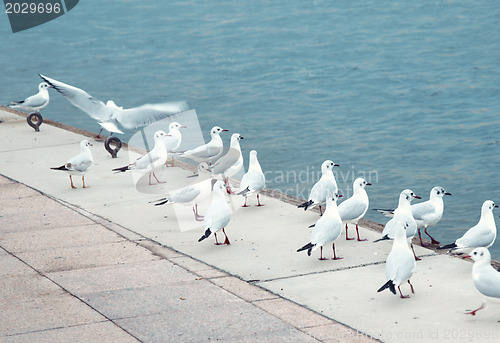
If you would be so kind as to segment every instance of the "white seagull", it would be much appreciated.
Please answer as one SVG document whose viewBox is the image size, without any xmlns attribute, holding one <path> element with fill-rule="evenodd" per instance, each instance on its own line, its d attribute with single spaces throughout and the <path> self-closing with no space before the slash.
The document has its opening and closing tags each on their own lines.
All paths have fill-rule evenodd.
<svg viewBox="0 0 500 343">
<path fill-rule="evenodd" d="M 460 251 L 482 247 L 489 248 L 495 241 L 497 233 L 496 225 L 492 211 L 499 206 L 492 201 L 488 200 L 483 203 L 481 210 L 481 216 L 479 221 L 475 226 L 471 228 L 461 237 L 453 243 L 437 248 L 440 249 L 450 249 L 449 252 L 456 251 L 454 250 Z"/>
<path fill-rule="evenodd" d="M 234 133 L 231 137 L 230 147 L 226 154 L 220 158 L 212 165 L 211 169 L 213 176 L 217 175 L 222 174 L 225 179 L 226 188 L 228 193 L 232 193 L 228 179 L 232 176 L 236 174 L 242 169 L 243 165 L 243 158 L 239 141 L 244 138 L 238 133 Z"/>
<path fill-rule="evenodd" d="M 356 225 L 357 239 L 359 241 L 366 241 L 366 239 L 360 239 L 359 234 L 358 222 L 366 213 L 368 209 L 369 205 L 369 199 L 366 191 L 364 186 L 371 185 L 371 183 L 366 182 L 366 180 L 362 178 L 357 178 L 353 184 L 353 196 L 339 204 L 338 207 L 339 213 L 343 223 L 345 223 L 346 233 L 346 240 L 352 240 L 355 238 L 348 238 L 348 223 L 354 224 Z"/>
<path fill-rule="evenodd" d="M 9 104 L 8 103 L 8 107 L 25 110 L 31 112 L 40 113 L 40 110 L 47 106 L 49 103 L 49 95 L 48 88 L 53 88 L 47 83 L 43 82 L 38 85 L 39 92 L 36 94 L 29 97 L 24 100 L 20 101 L 14 101 Z"/>
<path fill-rule="evenodd" d="M 485 308 L 487 302 L 496 302 L 500 301 L 500 273 L 491 266 L 491 256 L 489 250 L 483 247 L 480 247 L 473 250 L 470 255 L 465 256 L 464 258 L 470 257 L 475 261 L 472 270 L 472 278 L 476 289 L 480 292 L 483 297 L 482 303 L 480 307 L 472 311 L 465 313 L 468 314 L 475 315 L 477 311 Z"/>
<path fill-rule="evenodd" d="M 311 190 L 308 199 L 309 200 L 298 206 L 299 208 L 303 207 L 305 211 L 309 208 L 312 208 L 319 204 L 320 214 L 322 214 L 321 210 L 321 206 L 326 200 L 327 195 L 330 193 L 336 194 L 338 192 L 338 188 L 336 180 L 332 170 L 336 166 L 340 166 L 329 160 L 327 160 L 322 163 L 321 169 L 322 175 L 320 179 L 316 183 Z"/>
<path fill-rule="evenodd" d="M 436 225 L 441 219 L 443 214 L 444 208 L 443 195 L 451 195 L 451 193 L 445 191 L 443 187 L 435 186 L 430 192 L 429 200 L 424 202 L 413 204 L 411 207 L 413 216 L 417 224 L 418 233 L 421 245 L 424 246 L 429 246 L 422 241 L 420 229 L 424 227 L 424 231 L 431 239 L 431 244 L 439 244 L 427 231 L 428 227 Z M 394 210 L 386 210 L 378 209 L 376 210 L 390 217 L 394 215 Z"/>
<path fill-rule="evenodd" d="M 220 132 L 225 132 L 229 131 L 218 126 L 214 126 L 210 131 L 211 139 L 209 142 L 194 149 L 188 150 L 179 155 L 180 156 L 189 158 L 195 161 L 200 162 L 206 162 L 211 164 L 215 161 L 222 155 L 223 151 L 223 142 L 220 136 Z"/>
<path fill-rule="evenodd" d="M 209 237 L 211 233 L 214 233 L 216 245 L 220 245 L 225 244 L 229 245 L 230 243 L 224 229 L 230 221 L 231 211 L 224 196 L 224 184 L 220 181 L 216 181 L 213 187 L 213 195 L 212 202 L 204 217 L 204 225 L 205 231 L 203 235 L 199 238 L 198 243 Z M 216 233 L 221 230 L 222 230 L 225 236 L 225 240 L 223 244 L 218 242 Z"/>
<path fill-rule="evenodd" d="M 247 196 L 251 194 L 256 193 L 258 204 L 255 206 L 264 206 L 260 202 L 259 196 L 259 192 L 263 190 L 265 186 L 266 181 L 257 157 L 257 151 L 251 149 L 249 156 L 249 166 L 248 170 L 244 175 L 240 183 L 240 192 L 236 194 L 245 196 L 245 202 L 243 207 L 248 207 L 247 203 L 246 205 Z"/>
<path fill-rule="evenodd" d="M 182 125 L 177 122 L 172 122 L 169 126 L 169 130 L 168 135 L 164 140 L 166 148 L 170 155 L 171 154 L 177 152 L 177 151 L 181 144 L 182 140 L 182 134 L 180 130 L 182 128 L 186 128 L 186 126 Z M 172 154 L 172 168 L 174 165 L 174 157 Z"/>
<path fill-rule="evenodd" d="M 323 246 L 332 242 L 333 256 L 333 260 L 343 259 L 341 257 L 336 257 L 335 246 L 334 241 L 340 236 L 342 228 L 342 221 L 340 217 L 337 205 L 337 199 L 342 196 L 340 195 L 329 193 L 326 197 L 326 209 L 322 217 L 314 224 L 314 228 L 310 235 L 310 242 L 296 251 L 299 252 L 306 250 L 309 257 L 312 251 L 320 247 L 320 256 L 319 260 L 325 260 L 328 258 L 323 258 L 322 254 Z"/>
<path fill-rule="evenodd" d="M 125 109 L 116 105 L 114 101 L 108 100 L 106 104 L 92 96 L 83 90 L 39 74 L 41 78 L 61 94 L 74 106 L 78 108 L 97 121 L 101 126 L 101 132 L 103 128 L 112 133 L 124 133 L 116 126 L 119 124 L 126 129 L 132 129 L 144 126 L 173 115 L 187 110 L 188 106 L 186 102 L 172 102 L 157 104 L 146 104 L 135 108 Z"/>
<path fill-rule="evenodd" d="M 85 185 L 84 176 L 85 174 L 90 168 L 93 164 L 93 159 L 91 151 L 89 147 L 93 145 L 86 140 L 82 140 L 80 143 L 80 153 L 72 157 L 62 166 L 50 169 L 57 170 L 61 170 L 66 171 L 69 175 L 70 180 L 71 184 L 71 188 L 76 188 L 72 181 L 72 175 L 81 175 L 82 177 L 83 188 L 89 188 Z"/>
<path fill-rule="evenodd" d="M 414 194 L 414 192 L 409 189 L 405 189 L 400 193 L 398 207 L 394 212 L 394 217 L 386 223 L 382 233 L 382 237 L 374 242 L 385 240 L 394 239 L 397 229 L 401 226 L 400 222 L 406 223 L 409 225 L 406 229 L 406 235 L 414 254 L 415 260 L 421 260 L 416 255 L 413 248 L 412 240 L 417 231 L 417 224 L 412 214 L 411 205 L 411 201 L 416 198 L 416 199 L 420 199 L 420 197 Z"/>
<path fill-rule="evenodd" d="M 385 272 L 387 281 L 383 286 L 378 289 L 378 293 L 388 288 L 390 289 L 392 293 L 396 294 L 395 288 L 398 288 L 401 298 L 409 298 L 409 296 L 403 296 L 400 286 L 403 282 L 407 281 L 411 288 L 411 291 L 414 295 L 414 290 L 413 285 L 409 282 L 416 268 L 416 262 L 411 250 L 409 249 L 406 237 L 407 233 L 405 231 L 409 225 L 404 220 L 397 220 L 397 226 L 395 230 L 395 236 L 392 248 L 386 260 Z"/>
<path fill-rule="evenodd" d="M 146 154 L 140 157 L 133 163 L 123 167 L 112 169 L 112 171 L 121 172 L 132 171 L 136 171 L 145 173 L 148 172 L 149 174 L 149 185 L 152 185 L 151 180 L 151 174 L 155 178 L 158 183 L 165 183 L 158 180 L 158 179 L 154 173 L 154 171 L 160 169 L 166 162 L 168 156 L 164 141 L 168 135 L 164 131 L 160 130 L 155 132 L 154 137 L 154 142 L 155 144 L 152 150 Z"/>
<path fill-rule="evenodd" d="M 194 203 L 193 212 L 197 221 L 201 221 L 203 217 L 198 214 L 197 203 L 209 196 L 212 188 L 212 181 L 216 181 L 211 179 L 210 178 L 211 174 L 209 170 L 209 165 L 205 162 L 203 162 L 198 165 L 198 176 L 202 177 L 201 181 L 191 184 L 180 189 L 174 190 L 170 192 L 169 196 L 163 198 L 153 202 L 158 202 L 154 205 L 156 206 L 167 204 L 176 204 L 180 203 L 185 204 Z"/>
</svg>

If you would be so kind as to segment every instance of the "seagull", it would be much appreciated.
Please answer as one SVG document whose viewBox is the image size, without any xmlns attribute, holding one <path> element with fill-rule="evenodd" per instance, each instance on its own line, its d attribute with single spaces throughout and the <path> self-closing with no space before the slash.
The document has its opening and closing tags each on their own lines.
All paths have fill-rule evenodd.
<svg viewBox="0 0 500 343">
<path fill-rule="evenodd" d="M 114 101 L 108 100 L 106 104 L 92 96 L 83 90 L 39 74 L 41 78 L 66 98 L 70 103 L 84 112 L 99 123 L 101 127 L 98 137 L 103 128 L 112 133 L 124 133 L 116 126 L 119 124 L 126 129 L 132 129 L 145 126 L 159 120 L 187 110 L 188 106 L 186 102 L 172 102 L 157 104 L 146 104 L 135 108 L 125 109 L 116 105 Z"/>
<path fill-rule="evenodd" d="M 372 184 L 367 182 L 362 178 L 357 178 L 353 184 L 353 196 L 346 200 L 341 203 L 338 207 L 339 213 L 342 220 L 345 224 L 346 232 L 346 240 L 352 240 L 355 238 L 349 238 L 347 233 L 348 227 L 348 223 L 356 224 L 357 240 L 360 241 L 366 241 L 366 239 L 360 239 L 359 235 L 358 222 L 365 214 L 367 212 L 369 205 L 369 199 L 366 191 L 365 190 L 365 186 Z"/>
<path fill-rule="evenodd" d="M 484 247 L 480 247 L 474 249 L 471 253 L 463 258 L 471 258 L 475 261 L 472 270 L 472 277 L 475 288 L 484 296 L 481 306 L 473 311 L 467 312 L 465 314 L 475 315 L 477 311 L 485 308 L 487 302 L 492 301 L 498 301 L 500 298 L 500 273 L 491 266 L 491 256 L 489 250 Z"/>
<path fill-rule="evenodd" d="M 212 166 L 211 169 L 213 176 L 217 175 L 222 174 L 225 179 L 226 188 L 228 193 L 232 193 L 228 179 L 239 172 L 243 166 L 243 159 L 240 145 L 239 141 L 244 138 L 238 133 L 234 133 L 231 137 L 230 147 L 227 153 L 216 161 Z"/>
<path fill-rule="evenodd" d="M 336 201 L 341 196 L 330 192 L 326 197 L 326 209 L 322 217 L 314 224 L 314 228 L 310 235 L 310 242 L 296 251 L 299 252 L 306 250 L 309 257 L 312 251 L 320 247 L 320 256 L 319 260 L 327 260 L 322 255 L 323 246 L 332 242 L 333 256 L 333 260 L 343 259 L 341 257 L 337 257 L 335 251 L 335 245 L 334 241 L 340 236 L 342 228 L 342 221 L 340 217 Z"/>
<path fill-rule="evenodd" d="M 247 196 L 256 192 L 257 196 L 258 206 L 264 206 L 260 202 L 259 196 L 259 192 L 265 188 L 265 182 L 266 182 L 264 173 L 262 171 L 261 167 L 257 158 L 257 151 L 251 149 L 249 156 L 249 167 L 247 173 L 244 174 L 240 183 L 240 189 L 241 191 L 237 194 L 245 197 L 245 204 L 241 207 L 248 207 L 247 203 L 246 205 Z"/>
<path fill-rule="evenodd" d="M 396 232 L 397 228 L 400 226 L 400 222 L 408 223 L 408 227 L 406 229 L 406 235 L 414 254 L 415 260 L 421 260 L 416 255 L 413 248 L 413 244 L 411 242 L 414 236 L 417 231 L 417 224 L 412 214 L 411 206 L 411 202 L 414 198 L 419 199 L 421 198 L 413 193 L 410 189 L 406 189 L 401 192 L 399 199 L 398 208 L 394 212 L 394 217 L 386 223 L 382 233 L 382 237 L 374 242 L 385 240 L 394 239 Z"/>
<path fill-rule="evenodd" d="M 53 87 L 47 83 L 43 82 L 38 85 L 39 92 L 36 94 L 29 97 L 24 100 L 20 101 L 14 101 L 7 105 L 7 106 L 12 108 L 21 109 L 39 114 L 41 109 L 45 108 L 49 103 L 49 94 L 48 89 Z"/>
<path fill-rule="evenodd" d="M 85 185 L 84 176 L 85 174 L 90 168 L 93 164 L 93 159 L 91 151 L 89 147 L 93 145 L 86 140 L 82 140 L 80 143 L 80 153 L 72 157 L 63 165 L 59 167 L 52 168 L 50 169 L 57 170 L 61 170 L 66 171 L 69 175 L 70 180 L 71 184 L 71 188 L 75 189 L 72 179 L 72 175 L 81 175 L 82 177 L 83 188 L 89 188 Z"/>
<path fill-rule="evenodd" d="M 222 244 L 230 245 L 230 243 L 224 229 L 230 220 L 231 212 L 224 195 L 224 184 L 220 181 L 215 181 L 213 188 L 213 195 L 212 202 L 204 217 L 204 225 L 205 231 L 203 235 L 199 238 L 198 243 L 209 237 L 211 233 L 214 233 L 216 245 L 222 245 Z M 216 233 L 221 230 L 222 230 L 225 236 L 225 240 L 224 243 L 218 243 Z"/>
<path fill-rule="evenodd" d="M 424 202 L 418 203 L 411 206 L 413 216 L 417 223 L 418 235 L 422 246 L 429 246 L 423 243 L 420 230 L 423 227 L 425 232 L 431 239 L 431 244 L 439 244 L 427 231 L 428 227 L 436 225 L 442 217 L 444 208 L 443 195 L 453 195 L 450 193 L 445 191 L 443 187 L 435 186 L 430 192 L 429 200 Z M 389 210 L 375 209 L 378 211 L 390 217 L 393 217 L 394 210 Z"/>
<path fill-rule="evenodd" d="M 190 203 L 195 203 L 193 207 L 193 212 L 197 221 L 201 221 L 203 217 L 198 214 L 196 203 L 206 198 L 211 192 L 213 180 L 209 178 L 211 174 L 209 170 L 209 165 L 205 162 L 203 162 L 198 165 L 198 176 L 202 176 L 203 180 L 174 191 L 170 192 L 169 196 L 163 198 L 153 202 L 158 202 L 154 205 L 156 206 L 167 204 Z"/>
<path fill-rule="evenodd" d="M 334 175 L 332 169 L 336 166 L 340 166 L 329 160 L 327 160 L 322 163 L 321 169 L 322 175 L 320 179 L 313 187 L 310 192 L 308 201 L 298 206 L 299 208 L 303 207 L 306 211 L 308 208 L 312 208 L 319 204 L 320 214 L 322 214 L 321 209 L 321 204 L 325 203 L 326 198 L 327 194 L 332 193 L 337 193 L 338 189 L 337 183 Z"/>
<path fill-rule="evenodd" d="M 456 250 L 459 251 L 481 247 L 489 248 L 495 241 L 497 233 L 494 217 L 492 211 L 499 206 L 492 201 L 488 200 L 483 203 L 481 210 L 481 216 L 479 221 L 475 226 L 471 228 L 460 238 L 453 243 L 437 248 L 440 249 L 449 249 L 449 253 Z"/>
<path fill-rule="evenodd" d="M 194 149 L 183 152 L 180 156 L 189 158 L 195 161 L 200 162 L 206 162 L 211 163 L 215 161 L 222 155 L 223 151 L 223 142 L 220 136 L 220 132 L 225 132 L 229 131 L 218 126 L 214 126 L 210 132 L 211 137 L 211 141 Z"/>
<path fill-rule="evenodd" d="M 388 288 L 389 288 L 393 294 L 397 294 L 395 288 L 398 288 L 401 298 L 409 298 L 409 296 L 403 296 L 400 286 L 403 282 L 407 281 L 411 288 L 411 292 L 414 294 L 415 292 L 410 280 L 416 268 L 416 262 L 411 250 L 409 249 L 406 237 L 409 235 L 404 231 L 408 229 L 408 224 L 403 220 L 396 219 L 397 223 L 395 230 L 395 236 L 392 248 L 386 260 L 385 272 L 387 281 L 383 286 L 378 289 L 378 293 Z"/>
<path fill-rule="evenodd" d="M 140 157 L 133 163 L 123 167 L 112 169 L 112 171 L 121 172 L 132 171 L 149 172 L 149 185 L 152 185 L 151 180 L 151 174 L 155 178 L 158 183 L 166 183 L 159 180 L 154 173 L 154 171 L 162 167 L 166 162 L 168 156 L 164 141 L 168 134 L 161 130 L 155 132 L 154 136 L 154 140 L 155 144 L 152 150 L 146 154 Z"/>
<path fill-rule="evenodd" d="M 169 130 L 168 135 L 169 136 L 164 139 L 166 149 L 169 153 L 173 153 L 177 152 L 178 149 L 181 144 L 182 140 L 182 135 L 180 131 L 181 128 L 186 128 L 186 126 L 182 125 L 177 122 L 172 122 L 169 126 Z M 174 165 L 174 158 L 172 154 L 172 168 Z"/>
</svg>

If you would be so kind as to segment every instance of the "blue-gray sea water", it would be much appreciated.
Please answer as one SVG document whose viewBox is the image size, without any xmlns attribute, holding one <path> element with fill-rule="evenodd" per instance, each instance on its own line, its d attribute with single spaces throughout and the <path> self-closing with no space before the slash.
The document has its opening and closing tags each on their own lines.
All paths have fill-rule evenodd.
<svg viewBox="0 0 500 343">
<path fill-rule="evenodd" d="M 441 242 L 450 243 L 478 221 L 482 202 L 488 199 L 500 202 L 500 4 L 497 0 L 347 1 L 256 0 L 252 1 L 106 0 L 86 0 L 58 19 L 32 29 L 12 34 L 5 13 L 0 21 L 2 80 L 0 84 L 0 102 L 4 104 L 36 93 L 40 73 L 84 89 L 103 101 L 112 99 L 121 106 L 132 107 L 146 103 L 185 100 L 195 109 L 204 135 L 215 124 L 243 135 L 242 148 L 246 159 L 251 148 L 257 150 L 262 167 L 267 172 L 268 186 L 303 198 L 318 177 L 321 163 L 328 158 L 341 165 L 336 172 L 340 188 L 348 197 L 353 178 L 363 176 L 373 184 L 368 190 L 372 208 L 395 208 L 400 190 L 410 188 L 425 199 L 433 186 L 440 185 L 454 195 L 445 199 L 445 211 L 442 221 L 429 231 Z M 51 104 L 42 112 L 47 118 L 96 132 L 100 126 L 51 90 Z M 384 223 L 388 219 L 370 209 L 366 217 Z M 500 245 L 497 241 L 491 249 L 495 258 L 500 259 Z M 127 132 L 121 139 L 127 140 L 134 132 Z"/>
</svg>

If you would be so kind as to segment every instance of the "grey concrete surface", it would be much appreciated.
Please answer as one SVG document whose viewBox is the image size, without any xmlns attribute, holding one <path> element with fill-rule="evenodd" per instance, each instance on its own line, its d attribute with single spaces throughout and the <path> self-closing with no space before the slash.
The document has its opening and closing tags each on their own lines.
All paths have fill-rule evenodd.
<svg viewBox="0 0 500 343">
<path fill-rule="evenodd" d="M 387 292 L 375 292 L 385 282 L 384 262 L 391 248 L 391 242 L 371 243 L 381 234 L 362 226 L 360 233 L 368 242 L 346 241 L 342 236 L 335 245 L 342 260 L 318 261 L 319 250 L 310 257 L 295 251 L 309 241 L 309 226 L 319 218 L 317 213 L 297 209 L 295 205 L 273 198 L 262 196 L 264 207 L 241 208 L 243 198 L 235 196 L 227 197 L 234 211 L 226 229 L 231 246 L 214 246 L 212 237 L 200 243 L 196 242 L 203 232 L 202 225 L 194 220 L 189 206 L 154 206 L 149 202 L 158 198 L 192 171 L 169 167 L 156 174 L 169 182 L 165 185 L 138 187 L 148 193 L 137 191 L 132 175 L 111 173 L 111 169 L 127 164 L 130 158 L 126 150 L 121 151 L 117 159 L 112 159 L 104 150 L 101 142 L 92 141 L 95 165 L 85 178 L 90 188 L 82 190 L 80 181 L 75 178 L 78 189 L 70 189 L 67 175 L 48 169 L 61 164 L 77 152 L 83 134 L 45 125 L 38 134 L 26 125 L 24 118 L 0 110 L 0 146 L 0 174 L 33 188 L 15 191 L 25 186 L 3 179 L 0 187 L 12 190 L 5 196 L 0 196 L 1 246 L 25 261 L 33 268 L 104 317 L 99 323 L 110 321 L 125 333 L 144 341 L 161 341 L 168 338 L 183 341 L 195 341 L 199 338 L 215 337 L 228 342 L 300 340 L 341 341 L 367 341 L 372 337 L 384 342 L 471 341 L 496 342 L 500 336 L 498 308 L 491 306 L 474 317 L 464 315 L 465 311 L 478 307 L 481 301 L 471 282 L 471 263 L 416 246 L 417 254 L 423 257 L 412 280 L 417 294 L 403 300 Z M 21 211 L 29 205 L 40 204 L 46 211 Z M 6 242 L 29 239 L 37 241 L 30 251 L 30 244 Z M 200 214 L 205 212 L 210 201 L 199 204 Z M 113 231 L 106 233 L 94 232 L 100 225 Z M 331 249 L 325 249 L 325 255 L 331 257 Z M 200 321 L 208 315 L 207 325 Z M 197 333 L 186 332 L 188 326 Z"/>
</svg>

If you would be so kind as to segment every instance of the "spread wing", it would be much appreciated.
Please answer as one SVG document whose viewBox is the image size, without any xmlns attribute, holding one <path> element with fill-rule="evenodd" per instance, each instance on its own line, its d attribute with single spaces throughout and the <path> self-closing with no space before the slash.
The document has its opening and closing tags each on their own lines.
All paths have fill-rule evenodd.
<svg viewBox="0 0 500 343">
<path fill-rule="evenodd" d="M 157 104 L 146 104 L 135 108 L 125 109 L 116 109 L 112 115 L 111 119 L 118 121 L 125 129 L 132 129 L 148 125 L 154 122 L 185 111 L 189 109 L 189 107 L 185 101 L 179 102 L 172 102 Z"/>
</svg>

